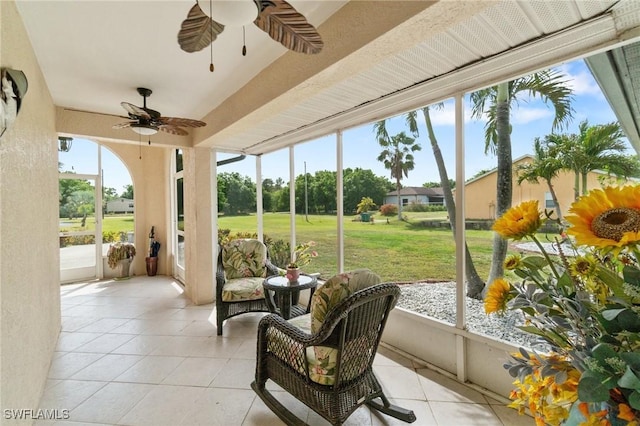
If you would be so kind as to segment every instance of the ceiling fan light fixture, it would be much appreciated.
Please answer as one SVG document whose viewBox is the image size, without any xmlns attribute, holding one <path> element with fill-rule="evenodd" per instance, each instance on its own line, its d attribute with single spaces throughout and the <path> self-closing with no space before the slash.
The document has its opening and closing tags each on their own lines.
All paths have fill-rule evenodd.
<svg viewBox="0 0 640 426">
<path fill-rule="evenodd" d="M 148 136 L 156 134 L 158 132 L 158 128 L 157 126 L 141 124 L 132 124 L 130 128 L 135 132 L 139 134 L 144 136 Z"/>
<path fill-rule="evenodd" d="M 258 16 L 259 11 L 256 3 L 252 0 L 238 0 L 234 1 L 215 1 L 213 13 L 216 21 L 225 26 L 243 26 L 252 23 Z"/>
</svg>

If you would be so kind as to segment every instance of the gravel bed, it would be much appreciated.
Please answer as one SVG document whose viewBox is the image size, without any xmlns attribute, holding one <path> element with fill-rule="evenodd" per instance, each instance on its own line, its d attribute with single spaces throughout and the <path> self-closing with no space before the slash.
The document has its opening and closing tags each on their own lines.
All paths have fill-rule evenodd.
<svg viewBox="0 0 640 426">
<path fill-rule="evenodd" d="M 426 283 L 404 284 L 400 285 L 401 293 L 397 306 L 411 311 L 430 316 L 448 323 L 455 324 L 455 301 L 456 291 L 454 282 L 441 282 L 439 283 Z M 477 333 L 486 335 L 512 343 L 518 346 L 532 347 L 537 337 L 521 331 L 515 327 L 524 323 L 523 315 L 519 312 L 509 310 L 504 316 L 488 315 L 484 312 L 483 302 L 472 298 L 466 298 L 467 325 L 469 330 Z"/>
</svg>

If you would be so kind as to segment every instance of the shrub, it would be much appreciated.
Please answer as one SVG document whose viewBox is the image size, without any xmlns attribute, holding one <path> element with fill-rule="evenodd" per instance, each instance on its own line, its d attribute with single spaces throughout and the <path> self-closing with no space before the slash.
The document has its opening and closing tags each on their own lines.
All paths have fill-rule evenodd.
<svg viewBox="0 0 640 426">
<path fill-rule="evenodd" d="M 392 216 L 397 215 L 398 211 L 397 205 L 393 204 L 385 204 L 380 207 L 380 212 L 382 216 Z"/>
<path fill-rule="evenodd" d="M 376 205 L 370 197 L 362 197 L 361 201 L 360 202 L 357 206 L 357 214 L 370 211 L 375 209 Z"/>
<path fill-rule="evenodd" d="M 446 206 L 439 204 L 425 204 L 412 202 L 402 210 L 410 212 L 429 212 L 446 211 Z"/>
</svg>

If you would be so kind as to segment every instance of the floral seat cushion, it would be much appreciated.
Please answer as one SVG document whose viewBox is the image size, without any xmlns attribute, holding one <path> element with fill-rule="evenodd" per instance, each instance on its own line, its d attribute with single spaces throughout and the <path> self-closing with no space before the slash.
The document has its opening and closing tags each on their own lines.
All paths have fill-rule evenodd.
<svg viewBox="0 0 640 426">
<path fill-rule="evenodd" d="M 235 278 L 266 277 L 266 268 L 267 250 L 265 245 L 261 242 L 257 240 L 234 240 L 225 245 L 222 250 L 222 262 L 225 273 L 225 279 L 230 280 Z"/>
<path fill-rule="evenodd" d="M 261 242 L 257 240 L 246 239 L 238 239 L 230 242 L 222 248 L 222 260 L 225 276 L 225 281 L 222 291 L 222 300 L 226 302 L 245 300 L 253 300 L 265 298 L 262 284 L 267 274 L 266 264 L 267 256 L 267 250 L 265 245 Z"/>
<path fill-rule="evenodd" d="M 336 275 L 328 280 L 327 282 L 316 290 L 312 298 L 310 307 L 311 317 L 311 332 L 314 333 L 318 332 L 330 310 L 353 293 L 381 282 L 380 277 L 376 274 L 367 269 L 361 269 L 350 272 Z"/>
<path fill-rule="evenodd" d="M 309 377 L 314 382 L 325 385 L 333 385 L 335 381 L 335 372 L 339 350 L 334 348 L 322 346 L 315 346 L 306 348 L 306 360 L 308 365 Z M 311 314 L 307 314 L 290 319 L 288 322 L 307 334 L 311 334 Z M 300 373 L 305 374 L 304 368 L 298 367 Z"/>
<path fill-rule="evenodd" d="M 245 278 L 238 278 L 227 280 L 224 285 L 222 291 L 222 300 L 226 302 L 244 300 L 255 300 L 264 298 L 264 293 L 263 286 L 264 278 L 260 277 L 249 277 Z"/>
</svg>

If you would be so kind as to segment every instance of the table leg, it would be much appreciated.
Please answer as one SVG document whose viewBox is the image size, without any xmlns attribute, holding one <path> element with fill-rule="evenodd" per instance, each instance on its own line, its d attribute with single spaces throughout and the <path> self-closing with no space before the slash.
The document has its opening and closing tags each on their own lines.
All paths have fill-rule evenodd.
<svg viewBox="0 0 640 426">
<path fill-rule="evenodd" d="M 283 319 L 288 320 L 290 319 L 291 301 L 291 293 L 283 291 L 278 294 L 279 301 L 280 313 Z"/>
</svg>

